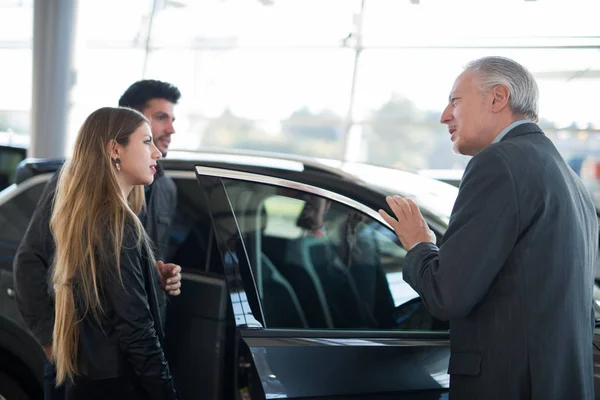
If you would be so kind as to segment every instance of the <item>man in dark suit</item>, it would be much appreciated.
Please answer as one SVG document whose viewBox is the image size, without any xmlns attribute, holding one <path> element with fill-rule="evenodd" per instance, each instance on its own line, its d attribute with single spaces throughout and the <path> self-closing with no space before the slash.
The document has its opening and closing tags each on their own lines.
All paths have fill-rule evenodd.
<svg viewBox="0 0 600 400">
<path fill-rule="evenodd" d="M 538 89 L 533 76 L 515 61 L 498 57 L 488 57 L 471 62 L 456 80 L 440 122 L 448 125 L 454 149 L 461 154 L 473 156 L 465 171 L 447 231 L 439 248 L 435 244 L 435 237 L 426 224 L 414 202 L 397 196 L 388 197 L 387 201 L 396 218 L 381 210 L 381 214 L 394 229 L 402 243 L 409 251 L 403 265 L 403 278 L 417 291 L 428 310 L 437 318 L 450 321 L 451 356 L 449 366 L 451 399 L 517 400 L 522 399 L 594 399 L 592 345 L 594 322 L 592 296 L 595 262 L 598 243 L 598 226 L 594 206 L 589 194 L 554 146 L 537 125 Z"/>
</svg>

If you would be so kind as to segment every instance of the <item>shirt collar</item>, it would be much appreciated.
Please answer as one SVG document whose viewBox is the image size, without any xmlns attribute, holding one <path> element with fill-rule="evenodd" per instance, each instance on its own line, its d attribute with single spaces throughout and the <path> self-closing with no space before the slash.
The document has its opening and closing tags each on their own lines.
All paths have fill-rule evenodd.
<svg viewBox="0 0 600 400">
<path fill-rule="evenodd" d="M 532 121 L 526 120 L 519 120 L 512 123 L 503 129 L 496 137 L 492 143 L 496 143 L 500 141 L 509 131 L 518 126 L 526 123 L 530 123 Z"/>
</svg>

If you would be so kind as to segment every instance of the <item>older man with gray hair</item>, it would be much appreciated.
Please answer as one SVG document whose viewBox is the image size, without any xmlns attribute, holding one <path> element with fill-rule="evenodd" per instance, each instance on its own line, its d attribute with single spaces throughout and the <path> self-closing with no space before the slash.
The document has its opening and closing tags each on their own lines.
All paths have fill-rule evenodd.
<svg viewBox="0 0 600 400">
<path fill-rule="evenodd" d="M 440 122 L 447 125 L 456 152 L 473 157 L 466 168 L 448 228 L 439 247 L 414 201 L 395 196 L 386 199 L 396 219 L 381 209 L 381 214 L 392 226 L 408 253 L 403 265 L 403 278 L 417 291 L 428 310 L 437 318 L 450 321 L 451 358 L 449 366 L 451 399 L 517 400 L 522 399 L 594 399 L 592 345 L 594 322 L 592 293 L 598 244 L 598 223 L 592 199 L 580 181 L 536 123 L 538 118 L 538 88 L 532 74 L 519 64 L 509 59 L 498 57 L 487 57 L 471 62 L 455 81 Z"/>
</svg>

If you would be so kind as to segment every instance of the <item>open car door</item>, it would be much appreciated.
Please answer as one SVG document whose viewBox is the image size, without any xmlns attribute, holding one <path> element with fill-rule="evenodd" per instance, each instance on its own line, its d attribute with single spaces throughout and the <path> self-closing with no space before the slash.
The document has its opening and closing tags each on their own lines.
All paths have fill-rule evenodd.
<svg viewBox="0 0 600 400">
<path fill-rule="evenodd" d="M 377 212 L 349 198 L 302 183 L 264 175 L 219 168 L 196 166 L 197 179 L 204 191 L 219 254 L 224 267 L 226 286 L 238 336 L 239 386 L 247 387 L 249 398 L 439 399 L 447 398 L 448 386 L 449 336 L 447 323 L 435 320 L 425 309 L 416 294 L 401 278 L 401 264 L 406 252 Z"/>
</svg>

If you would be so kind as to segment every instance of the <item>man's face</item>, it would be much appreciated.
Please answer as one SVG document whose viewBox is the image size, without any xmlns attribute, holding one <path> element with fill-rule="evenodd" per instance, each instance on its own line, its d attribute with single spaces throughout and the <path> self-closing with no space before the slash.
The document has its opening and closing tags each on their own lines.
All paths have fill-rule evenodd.
<svg viewBox="0 0 600 400">
<path fill-rule="evenodd" d="M 158 98 L 147 101 L 145 109 L 141 112 L 151 121 L 150 125 L 154 143 L 161 153 L 163 157 L 166 156 L 171 140 L 171 135 L 175 133 L 173 125 L 175 120 L 174 111 L 174 105 L 175 104 L 165 99 Z"/>
<path fill-rule="evenodd" d="M 491 119 L 493 115 L 491 107 L 493 98 L 493 94 L 482 91 L 477 79 L 477 74 L 471 70 L 465 70 L 456 80 L 449 97 L 449 102 L 441 116 L 441 123 L 448 125 L 448 129 L 453 143 L 453 150 L 459 154 L 468 155 L 474 155 L 493 142 L 494 136 Z"/>
</svg>

